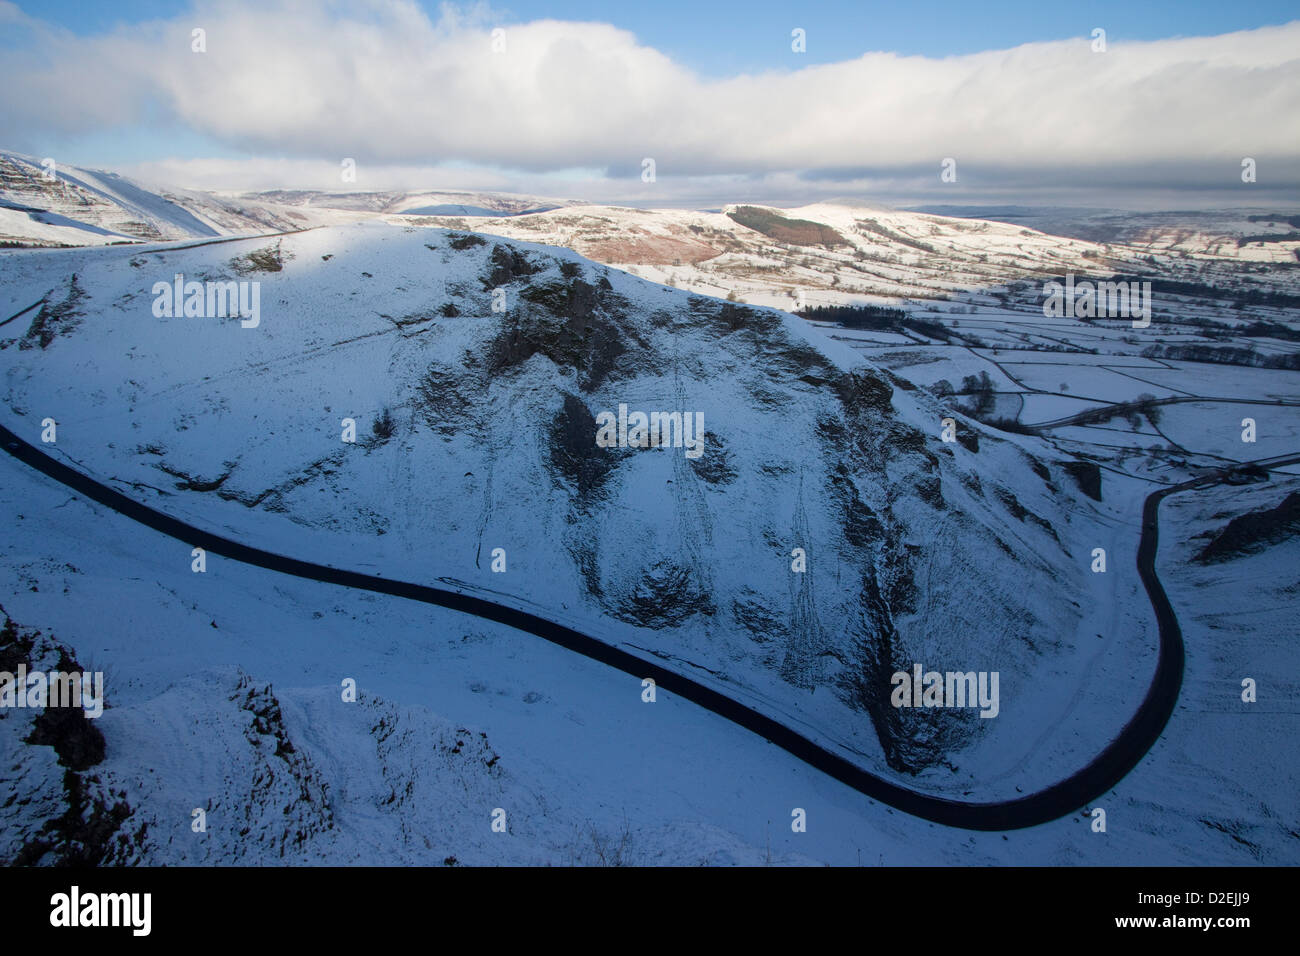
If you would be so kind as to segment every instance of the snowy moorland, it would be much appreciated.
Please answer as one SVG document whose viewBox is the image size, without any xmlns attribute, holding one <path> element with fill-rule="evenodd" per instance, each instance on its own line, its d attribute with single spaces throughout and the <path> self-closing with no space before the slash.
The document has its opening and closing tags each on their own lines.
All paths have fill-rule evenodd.
<svg viewBox="0 0 1300 956">
<path fill-rule="evenodd" d="M 862 333 L 721 297 L 735 288 L 698 289 L 666 263 L 658 284 L 560 248 L 435 227 L 429 218 L 390 218 L 275 237 L 7 253 L 0 262 L 4 426 L 81 472 L 191 524 L 288 557 L 476 594 L 557 621 L 693 678 L 778 720 L 873 773 L 918 791 L 971 801 L 1006 800 L 1047 787 L 1089 762 L 1136 710 L 1155 667 L 1156 621 L 1134 568 L 1142 500 L 1160 469 L 1184 472 L 1202 460 L 1147 458 L 1141 470 L 1097 452 L 1094 422 L 1028 435 L 982 424 L 935 383 L 963 378 L 983 352 L 905 329 Z M 190 548 L 88 502 L 6 458 L 4 563 L 10 643 L 34 662 L 66 654 L 106 675 L 103 758 L 71 774 L 59 749 L 33 745 L 21 711 L 0 719 L 9 752 L 4 857 L 35 861 L 536 863 L 1295 862 L 1296 838 L 1268 821 L 1286 818 L 1295 782 L 1264 776 L 1231 789 L 1216 820 L 1189 819 L 1166 794 L 1194 785 L 1178 755 L 1202 725 L 1180 708 L 1166 737 L 1106 800 L 1110 832 L 1092 833 L 1087 813 L 1011 834 L 974 834 L 922 822 L 868 800 L 748 733 L 665 692 L 647 704 L 641 682 L 506 627 L 449 611 L 288 577 L 212 556 L 196 574 Z M 993 224 L 959 254 L 961 228 L 943 225 L 951 264 L 941 285 L 905 261 L 881 265 L 898 296 L 827 301 L 903 301 L 924 287 L 948 301 L 1005 304 L 1005 334 L 1027 320 L 1014 285 L 988 300 L 980 256 L 1006 256 L 1010 276 L 1067 269 L 1115 251 Z M 891 707 L 892 673 L 923 669 L 999 673 L 999 713 Z M 701 416 L 701 449 L 601 447 L 598 421 L 621 410 Z M 1009 357 L 998 393 L 1021 390 L 1041 422 L 1114 403 L 1103 387 L 1052 394 L 1086 362 L 1050 369 L 1038 390 Z M 256 316 L 179 315 L 160 306 L 179 274 L 182 282 L 256 284 Z M 570 210 L 465 222 L 483 234 L 574 214 Z M 877 239 L 894 243 L 923 216 L 876 214 Z M 1165 426 L 1196 433 L 1195 409 L 1169 404 Z M 612 251 L 547 229 L 543 237 L 613 261 Z M 1261 714 L 1260 739 L 1284 742 L 1295 728 Z M 802 212 L 847 235 L 854 224 L 830 209 Z M 1173 602 L 1208 608 L 1207 589 L 1170 589 Z M 808 812 L 807 833 L 790 832 L 792 807 Z M 1186 558 L 1164 557 L 1160 573 L 1178 576 Z M 1092 572 L 1095 548 L 1107 551 L 1108 573 Z M 504 835 L 490 826 L 497 808 L 511 821 Z M 192 831 L 193 810 L 205 810 L 207 832 Z M 1280 455 L 1291 435 L 1268 431 Z"/>
</svg>

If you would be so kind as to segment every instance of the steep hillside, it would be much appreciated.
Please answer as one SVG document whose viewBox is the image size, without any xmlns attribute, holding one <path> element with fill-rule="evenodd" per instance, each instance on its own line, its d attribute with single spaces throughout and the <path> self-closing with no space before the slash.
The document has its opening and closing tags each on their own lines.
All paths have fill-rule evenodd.
<svg viewBox="0 0 1300 956">
<path fill-rule="evenodd" d="M 47 417 L 58 423 L 53 452 L 165 511 L 275 551 L 411 581 L 444 581 L 538 611 L 672 666 L 784 719 L 876 770 L 909 778 L 924 789 L 994 798 L 1050 783 L 1088 761 L 1131 713 L 1130 686 L 1150 673 L 1150 614 L 1127 577 L 1089 574 L 1091 548 L 1105 545 L 1123 562 L 1127 505 L 1086 498 L 1045 444 L 958 421 L 955 443 L 940 441 L 941 415 L 932 400 L 785 314 L 656 286 L 561 250 L 439 230 L 363 225 L 197 248 L 14 253 L 0 262 L 7 315 L 40 298 L 42 307 L 10 325 L 0 345 L 6 419 L 15 431 L 37 437 Z M 976 709 L 901 709 L 890 706 L 891 675 L 919 663 L 927 670 L 1001 672 L 999 716 L 982 720 Z M 156 316 L 154 287 L 180 273 L 189 281 L 260 282 L 258 319 Z M 604 413 L 621 410 L 703 416 L 701 447 L 602 447 L 596 440 Z"/>
<path fill-rule="evenodd" d="M 0 246 L 19 247 L 80 246 L 291 231 L 316 226 L 346 224 L 395 213 L 443 215 L 510 216 L 563 206 L 531 197 L 455 191 L 360 191 L 284 190 L 220 193 L 143 184 L 112 172 L 82 168 L 55 161 L 48 168 L 43 159 L 0 150 Z"/>
<path fill-rule="evenodd" d="M 221 234 L 213 224 L 185 207 L 178 196 L 152 192 L 115 174 L 56 165 L 47 169 L 39 159 L 0 152 L 0 240 L 16 244 L 74 245 L 211 236 Z"/>
</svg>

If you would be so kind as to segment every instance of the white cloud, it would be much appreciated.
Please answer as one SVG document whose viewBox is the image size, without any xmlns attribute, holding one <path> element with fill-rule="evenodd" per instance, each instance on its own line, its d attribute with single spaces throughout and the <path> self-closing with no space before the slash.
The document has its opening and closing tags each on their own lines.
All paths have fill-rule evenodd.
<svg viewBox="0 0 1300 956">
<path fill-rule="evenodd" d="M 1108 182 L 1145 168 L 1154 181 L 1237 182 L 1241 156 L 1257 158 L 1261 181 L 1300 181 L 1300 22 L 1214 37 L 1111 44 L 1107 53 L 1093 53 L 1087 38 L 939 59 L 871 53 L 849 62 L 716 80 L 702 78 L 621 30 L 605 24 L 542 21 L 506 27 L 506 52 L 493 53 L 487 8 L 449 9 L 435 22 L 413 3 L 388 0 L 306 3 L 298 0 L 199 3 L 190 14 L 84 38 L 47 27 L 0 3 L 0 24 L 26 33 L 25 43 L 1 50 L 0 127 L 27 135 L 123 128 L 160 116 L 252 155 L 314 157 L 327 166 L 348 155 L 362 164 L 428 167 L 454 161 L 535 172 L 606 167 L 635 180 L 643 156 L 655 157 L 659 177 L 819 172 L 836 181 L 895 176 L 937 178 L 942 157 L 958 159 L 959 182 L 1025 175 L 1069 186 L 1092 180 Z M 190 30 L 198 25 L 207 31 L 207 54 L 190 52 Z"/>
<path fill-rule="evenodd" d="M 140 182 L 184 189 L 224 191 L 254 191 L 279 188 L 316 189 L 330 191 L 371 190 L 404 191 L 415 187 L 441 190 L 515 191 L 518 180 L 501 172 L 477 167 L 388 164 L 375 166 L 363 165 L 356 167 L 357 179 L 352 185 L 341 181 L 339 162 L 291 158 L 259 159 L 196 158 L 192 159 L 167 159 L 135 163 L 117 167 L 117 171 Z"/>
</svg>

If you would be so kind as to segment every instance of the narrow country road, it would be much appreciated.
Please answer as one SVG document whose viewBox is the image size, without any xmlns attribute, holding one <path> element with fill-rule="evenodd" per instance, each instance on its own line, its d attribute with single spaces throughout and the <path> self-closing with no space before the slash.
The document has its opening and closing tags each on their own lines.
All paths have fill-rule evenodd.
<svg viewBox="0 0 1300 956">
<path fill-rule="evenodd" d="M 169 537 L 242 563 L 319 582 L 395 596 L 455 610 L 524 631 L 638 679 L 651 678 L 661 688 L 757 734 L 807 764 L 867 796 L 906 813 L 946 826 L 983 831 L 1013 830 L 1042 824 L 1078 811 L 1106 793 L 1133 769 L 1158 739 L 1175 707 L 1182 681 L 1184 650 L 1177 620 L 1154 570 L 1158 541 L 1158 506 L 1163 497 L 1181 490 L 1215 484 L 1233 470 L 1229 468 L 1152 493 L 1145 502 L 1137 568 L 1153 605 L 1159 628 L 1158 660 L 1152 684 L 1134 716 L 1092 762 L 1067 778 L 1043 790 L 1011 800 L 985 803 L 963 802 L 913 791 L 870 773 L 767 716 L 703 684 L 588 635 L 530 613 L 458 591 L 398 581 L 281 556 L 207 532 L 148 507 L 51 458 L 0 425 L 0 443 L 13 458 L 99 504 Z M 1289 458 L 1263 460 L 1271 467 L 1300 462 L 1300 454 Z"/>
</svg>

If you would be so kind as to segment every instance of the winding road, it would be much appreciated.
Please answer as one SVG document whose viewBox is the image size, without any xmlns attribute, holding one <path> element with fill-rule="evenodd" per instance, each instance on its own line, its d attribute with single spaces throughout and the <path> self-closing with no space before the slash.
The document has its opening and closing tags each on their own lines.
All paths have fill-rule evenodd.
<svg viewBox="0 0 1300 956">
<path fill-rule="evenodd" d="M 1221 481 L 1235 468 L 1231 467 L 1154 492 L 1145 501 L 1137 566 L 1158 620 L 1159 638 L 1157 665 L 1149 690 L 1130 721 L 1093 761 L 1067 778 L 1040 791 L 1011 800 L 985 803 L 962 802 L 911 790 L 866 771 L 783 724 L 703 684 L 588 635 L 530 613 L 466 593 L 330 567 L 268 552 L 203 530 L 144 505 L 55 460 L 0 425 L 0 443 L 13 458 L 91 500 L 167 536 L 242 563 L 319 582 L 390 595 L 458 611 L 526 632 L 638 679 L 652 678 L 658 686 L 766 739 L 802 761 L 872 799 L 919 818 L 948 826 L 981 831 L 1000 831 L 1033 827 L 1076 812 L 1110 790 L 1137 764 L 1158 739 L 1174 709 L 1182 683 L 1184 650 L 1177 619 L 1155 572 L 1159 504 L 1168 494 Z M 1258 461 L 1263 468 L 1300 462 L 1300 455 Z"/>
</svg>

